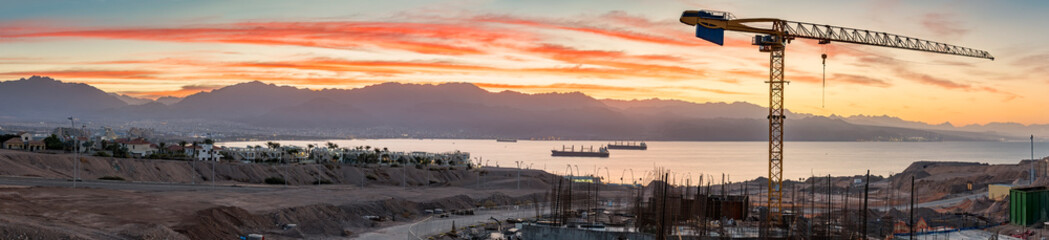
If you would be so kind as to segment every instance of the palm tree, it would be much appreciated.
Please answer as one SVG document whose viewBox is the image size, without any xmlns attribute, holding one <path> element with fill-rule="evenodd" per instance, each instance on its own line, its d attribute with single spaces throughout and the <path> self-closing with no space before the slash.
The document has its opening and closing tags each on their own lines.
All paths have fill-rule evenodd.
<svg viewBox="0 0 1049 240">
<path fill-rule="evenodd" d="M 179 145 L 183 153 L 183 157 L 184 156 L 185 150 L 185 146 L 186 148 L 187 142 L 183 140 L 179 142 Z"/>
<path fill-rule="evenodd" d="M 337 149 L 338 147 L 338 145 L 332 142 L 327 142 L 327 147 L 331 149 Z"/>
<path fill-rule="evenodd" d="M 316 146 L 313 144 L 308 144 L 307 147 L 307 158 L 312 159 L 312 149 Z"/>
<path fill-rule="evenodd" d="M 165 142 L 161 142 L 158 144 L 159 150 L 158 148 L 158 152 L 162 153 L 166 153 L 166 144 Z"/>
</svg>

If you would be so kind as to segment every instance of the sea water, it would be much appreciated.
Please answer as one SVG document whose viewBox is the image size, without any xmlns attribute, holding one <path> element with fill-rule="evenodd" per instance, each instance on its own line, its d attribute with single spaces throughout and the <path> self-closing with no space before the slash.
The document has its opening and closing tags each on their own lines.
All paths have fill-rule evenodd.
<svg viewBox="0 0 1049 240">
<path fill-rule="evenodd" d="M 552 157 L 550 150 L 574 145 L 578 149 L 582 146 L 598 148 L 609 141 L 538 141 L 520 140 L 516 143 L 498 142 L 493 139 L 355 139 L 351 140 L 285 140 L 273 141 L 285 145 L 305 146 L 311 144 L 322 146 L 329 141 L 344 147 L 369 146 L 373 148 L 385 148 L 393 152 L 423 151 L 428 152 L 447 152 L 456 151 L 469 152 L 475 163 L 479 160 L 484 165 L 493 167 L 516 168 L 521 162 L 521 168 L 540 169 L 562 175 L 597 175 L 612 183 L 632 183 L 632 179 L 650 180 L 655 169 L 660 168 L 670 171 L 677 182 L 684 183 L 685 179 L 691 179 L 694 184 L 700 174 L 711 176 L 720 181 L 721 174 L 726 174 L 733 181 L 746 180 L 768 176 L 768 142 L 689 142 L 647 141 L 648 150 L 610 150 L 609 158 L 571 157 Z M 797 179 L 812 176 L 824 176 L 828 174 L 836 176 L 861 175 L 870 170 L 872 175 L 887 175 L 901 172 L 914 161 L 956 161 L 998 164 L 1013 164 L 1031 157 L 1031 146 L 1029 142 L 784 142 L 783 170 L 785 179 Z M 259 145 L 266 147 L 266 141 L 251 141 L 247 142 L 223 142 L 216 145 L 240 147 Z M 1049 143 L 1034 143 L 1035 157 L 1040 158 L 1049 155 Z"/>
</svg>

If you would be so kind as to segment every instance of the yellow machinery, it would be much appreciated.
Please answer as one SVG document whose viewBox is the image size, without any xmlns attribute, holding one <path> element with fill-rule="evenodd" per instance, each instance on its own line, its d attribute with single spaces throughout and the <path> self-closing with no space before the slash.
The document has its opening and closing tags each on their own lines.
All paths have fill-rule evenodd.
<svg viewBox="0 0 1049 240">
<path fill-rule="evenodd" d="M 724 45 L 724 30 L 761 34 L 753 37 L 752 44 L 758 46 L 759 52 L 770 52 L 770 77 L 768 82 L 770 89 L 769 116 L 769 171 L 768 198 L 769 210 L 768 219 L 774 222 L 781 220 L 783 208 L 782 203 L 783 135 L 784 109 L 783 105 L 785 81 L 784 76 L 784 52 L 786 45 L 796 38 L 813 39 L 818 40 L 820 44 L 839 42 L 904 49 L 988 59 L 995 59 L 988 52 L 979 50 L 881 32 L 825 25 L 789 21 L 771 18 L 736 19 L 731 13 L 706 10 L 690 10 L 684 12 L 679 20 L 683 23 L 696 27 L 696 37 L 706 40 L 719 45 Z M 748 26 L 747 24 L 770 26 L 770 28 Z"/>
</svg>

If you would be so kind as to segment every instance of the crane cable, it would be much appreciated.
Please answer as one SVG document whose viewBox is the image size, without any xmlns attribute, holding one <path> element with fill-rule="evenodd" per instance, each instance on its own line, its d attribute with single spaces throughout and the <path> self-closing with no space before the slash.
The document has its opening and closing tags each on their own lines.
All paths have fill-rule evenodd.
<svg viewBox="0 0 1049 240">
<path fill-rule="evenodd" d="M 827 57 L 825 43 L 822 47 L 823 54 L 821 55 L 822 59 L 823 68 L 822 85 L 821 108 L 825 108 L 825 99 L 826 77 L 826 61 Z"/>
</svg>

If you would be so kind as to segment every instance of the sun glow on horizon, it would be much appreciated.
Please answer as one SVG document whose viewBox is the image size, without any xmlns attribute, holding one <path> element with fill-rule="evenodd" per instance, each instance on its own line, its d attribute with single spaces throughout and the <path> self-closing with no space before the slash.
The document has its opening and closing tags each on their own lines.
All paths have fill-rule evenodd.
<svg viewBox="0 0 1049 240">
<path fill-rule="evenodd" d="M 675 99 L 696 102 L 747 102 L 767 106 L 768 56 L 752 47 L 746 34 L 728 34 L 724 48 L 694 38 L 692 28 L 676 22 L 681 10 L 698 8 L 686 2 L 664 6 L 640 6 L 636 3 L 615 1 L 601 7 L 599 11 L 543 11 L 541 6 L 495 1 L 459 8 L 422 4 L 368 6 L 379 10 L 349 16 L 320 10 L 316 16 L 277 15 L 269 11 L 211 19 L 188 11 L 165 12 L 164 17 L 184 21 L 163 21 L 145 16 L 127 16 L 117 23 L 101 14 L 49 19 L 47 14 L 0 17 L 0 44 L 4 45 L 5 56 L 0 58 L 0 79 L 12 80 L 35 75 L 48 76 L 63 81 L 85 83 L 110 92 L 151 99 L 167 96 L 181 97 L 242 82 L 255 81 L 313 89 L 356 88 L 387 82 L 419 83 L 469 82 L 489 91 L 548 92 L 581 92 L 599 99 Z M 1036 111 L 1049 101 L 1049 81 L 1038 77 L 1049 73 L 1049 47 L 1022 48 L 1020 43 L 1002 42 L 988 35 L 1018 34 L 1022 29 L 982 27 L 991 23 L 965 18 L 984 4 L 944 9 L 932 3 L 914 4 L 892 15 L 865 22 L 866 15 L 833 14 L 821 15 L 806 14 L 806 4 L 763 6 L 725 3 L 722 8 L 751 17 L 776 17 L 893 32 L 992 51 L 1000 60 L 991 62 L 965 58 L 836 43 L 825 47 L 810 41 L 797 40 L 788 47 L 786 79 L 794 83 L 787 88 L 786 107 L 792 111 L 822 115 L 887 115 L 934 124 L 950 122 L 956 125 L 1014 122 L 1026 124 L 1049 124 L 1049 115 Z M 822 66 L 818 55 L 828 52 L 826 98 L 822 98 Z M 865 3 L 834 3 L 836 7 L 868 12 Z M 293 8 L 304 12 L 334 6 L 302 6 Z M 987 9 L 991 11 L 1022 7 L 1010 5 Z M 250 7 L 219 4 L 214 8 Z M 348 2 L 346 6 L 365 4 Z"/>
</svg>

